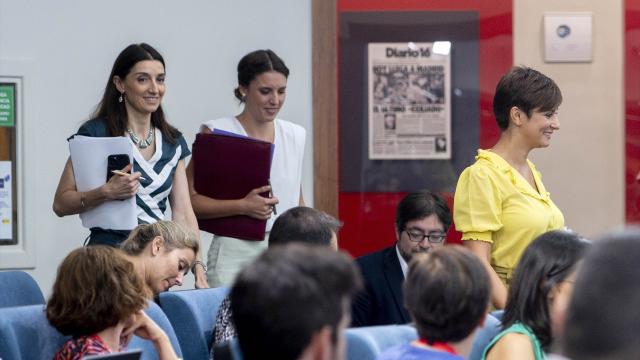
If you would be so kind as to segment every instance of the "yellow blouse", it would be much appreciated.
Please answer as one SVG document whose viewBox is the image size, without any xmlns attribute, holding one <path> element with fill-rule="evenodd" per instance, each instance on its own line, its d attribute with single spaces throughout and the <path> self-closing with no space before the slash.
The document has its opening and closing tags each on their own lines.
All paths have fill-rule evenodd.
<svg viewBox="0 0 640 360">
<path fill-rule="evenodd" d="M 564 216 L 552 201 L 542 182 L 540 174 L 536 169 L 533 163 L 527 160 L 529 166 L 532 171 L 538 191 L 531 186 L 518 171 L 513 168 L 500 156 L 490 151 L 478 150 L 475 163 L 463 171 L 458 181 L 454 198 L 454 222 L 457 230 L 463 233 L 462 240 L 478 240 L 492 243 L 491 264 L 503 281 L 508 285 L 512 272 L 525 248 L 539 235 L 548 231 L 558 229 L 564 226 Z"/>
</svg>

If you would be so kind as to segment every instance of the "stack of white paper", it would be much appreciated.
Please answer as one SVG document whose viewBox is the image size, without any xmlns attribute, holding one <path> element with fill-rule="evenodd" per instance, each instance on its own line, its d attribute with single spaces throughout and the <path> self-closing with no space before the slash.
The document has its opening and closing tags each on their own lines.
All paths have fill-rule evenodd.
<svg viewBox="0 0 640 360">
<path fill-rule="evenodd" d="M 128 154 L 132 163 L 132 143 L 125 137 L 90 137 L 78 135 L 69 140 L 69 144 L 75 180 L 77 190 L 82 192 L 95 189 L 106 183 L 107 157 L 114 154 Z M 131 230 L 137 226 L 135 196 L 128 199 L 122 200 L 107 201 L 96 207 L 80 214 L 83 226 L 87 228 L 98 227 L 105 229 L 122 230 Z"/>
</svg>

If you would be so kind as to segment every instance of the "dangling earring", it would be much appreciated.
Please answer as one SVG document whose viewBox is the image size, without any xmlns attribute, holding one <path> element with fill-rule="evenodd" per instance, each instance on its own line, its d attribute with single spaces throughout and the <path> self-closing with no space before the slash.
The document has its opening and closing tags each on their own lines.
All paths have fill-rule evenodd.
<svg viewBox="0 0 640 360">
<path fill-rule="evenodd" d="M 125 92 L 121 93 L 119 99 L 118 97 L 118 102 L 121 103 L 123 102 L 123 97 L 124 93 Z"/>
<path fill-rule="evenodd" d="M 246 94 L 242 93 L 241 94 L 242 101 L 245 101 L 246 97 Z"/>
</svg>

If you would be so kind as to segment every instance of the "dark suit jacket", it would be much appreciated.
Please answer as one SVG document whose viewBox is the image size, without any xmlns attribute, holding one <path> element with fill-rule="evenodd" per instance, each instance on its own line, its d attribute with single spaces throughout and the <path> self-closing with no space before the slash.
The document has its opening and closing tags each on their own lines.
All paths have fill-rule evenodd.
<svg viewBox="0 0 640 360">
<path fill-rule="evenodd" d="M 402 289 L 404 278 L 394 244 L 393 246 L 371 254 L 360 257 L 356 261 L 362 272 L 365 288 L 354 299 L 352 307 L 352 327 L 395 324 L 403 324 L 411 322 L 410 315 L 404 307 Z"/>
</svg>

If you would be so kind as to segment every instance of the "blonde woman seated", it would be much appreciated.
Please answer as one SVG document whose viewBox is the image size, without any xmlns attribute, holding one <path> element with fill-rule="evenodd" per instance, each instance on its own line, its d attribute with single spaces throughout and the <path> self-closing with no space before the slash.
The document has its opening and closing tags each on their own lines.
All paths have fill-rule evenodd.
<svg viewBox="0 0 640 360">
<path fill-rule="evenodd" d="M 204 266 L 203 262 L 195 260 L 199 249 L 199 244 L 197 236 L 183 226 L 173 221 L 159 221 L 152 224 L 141 224 L 132 231 L 129 236 L 120 246 L 128 260 L 132 262 L 137 273 L 144 281 L 154 294 L 165 291 L 176 285 L 182 285 L 184 277 L 191 268 L 192 272 L 196 266 Z"/>
<path fill-rule="evenodd" d="M 160 327 L 142 311 L 152 294 L 134 269 L 132 263 L 126 260 L 122 253 L 113 248 L 105 246 L 91 246 L 74 250 L 64 259 L 58 270 L 51 297 L 46 307 L 46 314 L 50 324 L 63 334 L 72 336 L 54 356 L 54 360 L 78 360 L 88 355 L 116 353 L 125 349 L 133 335 L 153 341 L 161 360 L 177 359 L 168 337 Z"/>
</svg>

